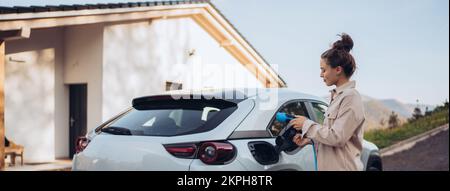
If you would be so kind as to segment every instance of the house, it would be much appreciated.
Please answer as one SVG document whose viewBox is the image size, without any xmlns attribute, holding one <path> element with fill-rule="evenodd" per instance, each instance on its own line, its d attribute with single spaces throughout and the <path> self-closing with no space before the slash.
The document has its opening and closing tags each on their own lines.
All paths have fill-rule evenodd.
<svg viewBox="0 0 450 191">
<path fill-rule="evenodd" d="M 0 123 L 0 145 L 4 135 L 25 147 L 24 161 L 34 163 L 51 161 L 57 158 L 72 157 L 75 139 L 130 106 L 132 98 L 161 92 L 172 89 L 255 87 L 285 87 L 286 83 L 252 46 L 210 2 L 200 1 L 141 2 L 133 3 L 15 7 L 0 7 L 0 118 L 5 118 Z M 0 146 L 0 155 L 3 155 L 3 148 Z"/>
</svg>

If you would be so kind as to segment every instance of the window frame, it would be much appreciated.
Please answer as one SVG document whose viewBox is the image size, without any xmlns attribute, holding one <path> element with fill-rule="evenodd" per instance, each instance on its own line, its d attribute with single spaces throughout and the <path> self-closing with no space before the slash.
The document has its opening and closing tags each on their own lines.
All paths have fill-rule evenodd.
<svg viewBox="0 0 450 191">
<path fill-rule="evenodd" d="M 312 107 L 312 102 L 315 103 L 320 103 L 326 105 L 328 108 L 328 104 L 324 102 L 316 100 L 310 99 L 293 99 L 288 101 L 287 101 L 278 107 L 272 115 L 272 117 L 264 130 L 243 131 L 235 131 L 227 138 L 230 140 L 254 139 L 276 139 L 274 138 L 278 137 L 273 135 L 270 129 L 272 124 L 276 117 L 276 113 L 280 111 L 285 106 L 294 102 L 300 102 L 304 103 L 307 112 L 312 121 L 317 121 L 317 117 L 316 117 Z"/>
<path fill-rule="evenodd" d="M 317 123 L 319 123 L 318 119 L 318 115 L 317 117 L 315 111 L 314 113 L 314 108 L 313 103 L 321 104 L 327 107 L 328 110 L 329 105 L 326 103 L 321 101 L 311 100 L 313 101 L 309 101 L 308 103 L 310 110 L 310 114 L 311 112 L 312 116 L 314 116 L 312 120 Z M 325 116 L 325 113 L 324 114 Z"/>
<path fill-rule="evenodd" d="M 292 103 L 297 102 L 301 102 L 305 106 L 306 112 L 309 115 L 306 117 L 311 117 L 312 112 L 311 108 L 309 108 L 311 105 L 307 103 L 314 100 L 306 99 L 294 99 L 285 102 L 279 107 L 278 108 L 274 114 L 273 112 L 273 115 L 270 121 L 267 125 L 266 127 L 266 131 L 269 133 L 269 137 L 266 138 L 275 138 L 279 135 L 274 136 L 271 131 L 270 129 L 272 125 L 272 124 L 276 118 L 276 113 L 277 113 L 283 108 Z M 315 116 L 314 117 L 315 119 Z"/>
</svg>

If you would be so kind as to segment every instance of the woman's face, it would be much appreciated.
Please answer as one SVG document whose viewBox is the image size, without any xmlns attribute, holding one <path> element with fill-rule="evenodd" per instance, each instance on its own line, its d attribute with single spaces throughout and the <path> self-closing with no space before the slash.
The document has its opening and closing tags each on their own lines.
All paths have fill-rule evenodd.
<svg viewBox="0 0 450 191">
<path fill-rule="evenodd" d="M 342 71 L 341 67 L 332 68 L 332 67 L 327 64 L 325 59 L 321 59 L 320 62 L 320 67 L 321 71 L 320 76 L 326 84 L 327 86 L 331 86 L 337 84 L 335 83 L 339 80 L 340 74 L 341 76 Z"/>
</svg>

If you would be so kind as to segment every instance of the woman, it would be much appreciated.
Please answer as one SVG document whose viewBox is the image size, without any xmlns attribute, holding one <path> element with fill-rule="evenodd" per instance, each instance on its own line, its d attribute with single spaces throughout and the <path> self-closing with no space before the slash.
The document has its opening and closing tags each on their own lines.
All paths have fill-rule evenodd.
<svg viewBox="0 0 450 191">
<path fill-rule="evenodd" d="M 353 41 L 349 35 L 343 33 L 340 40 L 336 41 L 329 50 L 325 51 L 321 56 L 320 65 L 321 72 L 320 76 L 324 81 L 327 86 L 337 86 L 331 91 L 331 100 L 328 109 L 325 113 L 325 118 L 322 126 L 302 116 L 298 116 L 289 123 L 302 132 L 294 137 L 294 142 L 300 146 L 304 146 L 313 139 L 317 153 L 318 170 L 363 170 L 363 165 L 360 158 L 362 150 L 363 134 L 363 124 L 365 120 L 363 105 L 360 94 L 355 88 L 355 81 L 350 80 L 356 68 L 356 64 L 354 59 L 350 52 L 353 46 Z"/>
</svg>

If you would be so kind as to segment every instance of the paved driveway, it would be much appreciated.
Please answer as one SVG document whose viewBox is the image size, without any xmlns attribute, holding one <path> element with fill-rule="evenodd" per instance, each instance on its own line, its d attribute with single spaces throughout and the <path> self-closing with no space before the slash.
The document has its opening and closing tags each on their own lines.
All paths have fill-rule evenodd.
<svg viewBox="0 0 450 191">
<path fill-rule="evenodd" d="M 388 156 L 382 158 L 383 164 L 383 170 L 388 171 L 449 171 L 449 130 L 445 130 L 423 141 L 418 142 L 410 149 Z"/>
</svg>

